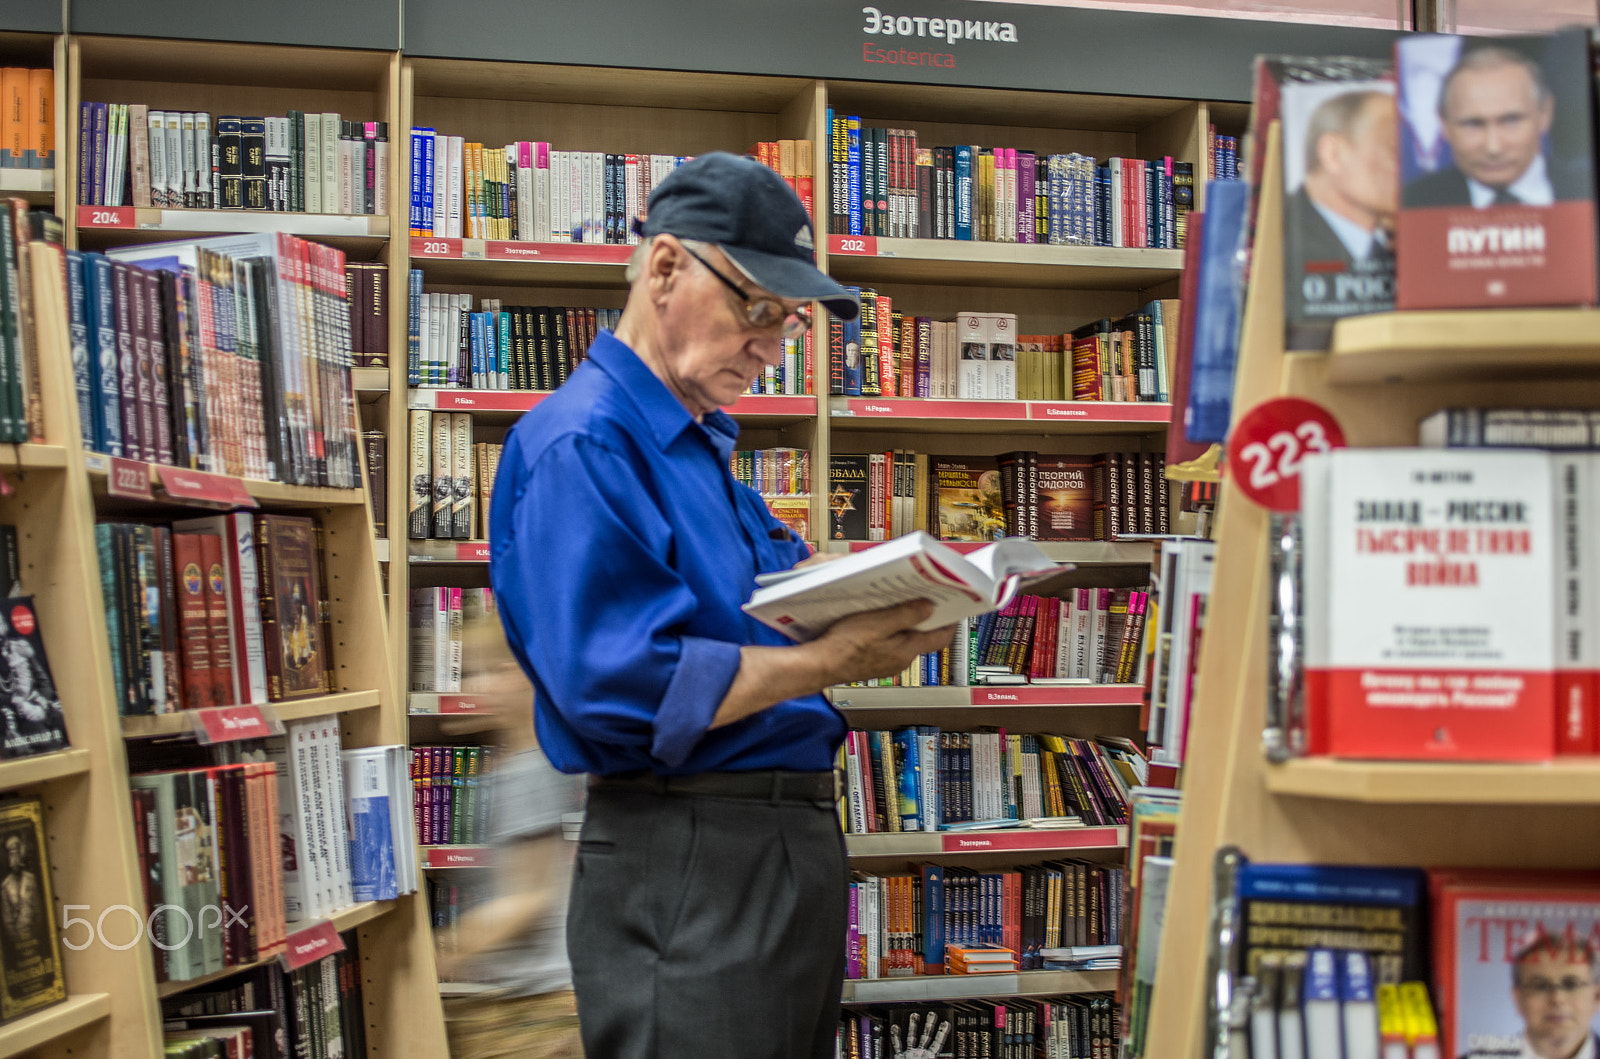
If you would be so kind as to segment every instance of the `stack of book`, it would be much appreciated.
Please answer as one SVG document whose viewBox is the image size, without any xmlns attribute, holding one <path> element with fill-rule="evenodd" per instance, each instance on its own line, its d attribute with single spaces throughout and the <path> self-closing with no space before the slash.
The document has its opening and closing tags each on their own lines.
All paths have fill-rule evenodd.
<svg viewBox="0 0 1600 1059">
<path fill-rule="evenodd" d="M 497 443 L 474 443 L 474 422 L 470 413 L 431 412 L 422 408 L 409 412 L 408 479 L 412 485 L 408 508 L 408 535 L 410 539 L 486 539 L 487 500 L 491 494 L 502 446 Z"/>
<path fill-rule="evenodd" d="M 411 236 L 630 245 L 639 241 L 631 226 L 631 219 L 642 216 L 650 191 L 686 158 L 680 156 L 554 150 L 548 141 L 520 141 L 500 147 L 490 147 L 429 128 L 411 128 L 410 190 Z"/>
<path fill-rule="evenodd" d="M 55 169 L 54 82 L 53 69 L 0 68 L 0 137 L 0 169 Z"/>
<path fill-rule="evenodd" d="M 329 654 L 331 617 L 317 524 L 307 517 L 232 513 L 159 524 L 104 522 L 95 526 L 102 592 L 120 714 L 134 715 L 237 704 L 288 701 L 327 694 L 334 690 Z"/>
<path fill-rule="evenodd" d="M 1094 455 L 1057 455 L 1026 451 L 990 456 L 933 456 L 906 450 L 866 454 L 836 453 L 829 456 L 829 507 L 833 516 L 829 539 L 879 541 L 922 530 L 946 541 L 992 541 L 1004 536 L 1028 536 L 1041 541 L 1115 540 L 1126 535 L 1167 534 L 1170 523 L 1169 497 L 1165 479 L 1165 455 L 1158 452 L 1123 452 Z"/>
<path fill-rule="evenodd" d="M 364 1005 L 361 990 L 361 965 L 356 930 L 340 934 L 343 950 L 295 970 L 286 972 L 277 962 L 267 963 L 226 981 L 214 989 L 187 992 L 162 1001 L 165 1055 L 177 1059 L 292 1059 L 299 1056 L 366 1056 Z"/>
<path fill-rule="evenodd" d="M 292 111 L 281 117 L 213 115 L 207 112 L 158 111 L 141 104 L 111 104 L 85 101 L 80 104 L 78 137 L 80 205 L 208 209 L 236 209 L 335 214 L 387 215 L 389 150 L 387 122 L 344 120 L 340 114 Z"/>
<path fill-rule="evenodd" d="M 968 946 L 947 945 L 945 952 L 948 973 L 956 975 L 1005 973 L 1014 973 L 1020 969 L 1016 953 L 1009 949 L 991 945 Z"/>
<path fill-rule="evenodd" d="M 852 979 L 964 973 L 952 967 L 951 950 L 979 946 L 1002 946 L 1008 953 L 1009 970 L 1041 969 L 1048 963 L 1097 963 L 1096 970 L 1120 967 L 1124 870 L 1080 861 L 1054 861 L 997 870 L 979 870 L 923 863 L 915 872 L 885 874 L 856 873 L 850 886 L 847 977 Z"/>
<path fill-rule="evenodd" d="M 1007 1048 L 1025 1056 L 1100 1057 L 1114 1055 L 1120 1011 L 1118 1003 L 1110 994 L 1085 994 L 1055 998 L 1016 998 L 936 1004 L 926 1003 L 878 1006 L 844 1015 L 836 1035 L 836 1054 L 849 1057 L 899 1055 L 895 1042 L 903 1042 L 905 1055 L 944 1057 L 1008 1056 Z"/>
<path fill-rule="evenodd" d="M 488 830 L 488 802 L 481 795 L 480 781 L 492 766 L 493 748 L 481 746 L 414 746 L 411 751 L 411 774 L 413 790 L 413 809 L 417 840 L 422 845 L 447 845 L 478 844 L 486 841 Z"/>
<path fill-rule="evenodd" d="M 1046 154 L 1009 147 L 954 146 L 921 147 L 915 130 L 864 126 L 859 117 L 835 114 L 830 107 L 828 114 L 831 192 L 828 229 L 831 234 L 966 240 L 1059 245 L 1178 248 L 1178 218 L 1193 205 L 1193 166 L 1167 157 L 1153 160 L 1113 157 L 1100 161 L 1082 154 Z"/>
<path fill-rule="evenodd" d="M 1085 739 L 1046 734 L 1021 734 L 1000 729 L 950 733 L 935 726 L 921 725 L 892 731 L 850 731 L 838 754 L 847 779 L 840 820 L 848 833 L 965 830 L 978 826 L 1096 826 L 1126 824 L 1129 791 L 1148 780 L 1145 756 L 1132 741 L 1115 737 Z"/>
<path fill-rule="evenodd" d="M 472 294 L 422 291 L 423 271 L 414 268 L 410 274 L 409 372 L 411 385 L 506 390 L 552 390 L 560 386 L 583 359 L 600 330 L 616 327 L 621 310 L 597 307 L 503 306 L 498 299 L 483 299 L 474 311 Z"/>
<path fill-rule="evenodd" d="M 1207 134 L 1208 148 L 1206 158 L 1208 169 L 1208 179 L 1240 179 L 1238 142 L 1239 137 L 1227 135 L 1217 135 L 1215 124 L 1208 124 Z"/>
<path fill-rule="evenodd" d="M 352 335 L 343 252 L 288 235 L 267 233 L 119 248 L 105 255 L 68 251 L 67 277 L 75 380 L 85 446 L 111 455 L 243 477 L 358 489 L 361 479 L 351 368 Z"/>
</svg>

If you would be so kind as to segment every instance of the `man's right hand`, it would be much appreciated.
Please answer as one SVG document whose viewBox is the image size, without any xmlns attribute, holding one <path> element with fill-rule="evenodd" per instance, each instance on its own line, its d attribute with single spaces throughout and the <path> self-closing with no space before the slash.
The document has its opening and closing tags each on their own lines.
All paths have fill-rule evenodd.
<svg viewBox="0 0 1600 1059">
<path fill-rule="evenodd" d="M 942 649 L 950 644 L 955 626 L 947 626 L 927 632 L 916 631 L 914 627 L 926 620 L 934 611 L 934 605 L 926 600 L 918 600 L 892 607 L 859 613 L 838 621 L 810 646 L 820 653 L 833 674 L 833 684 L 893 676 L 903 671 L 920 655 Z"/>
</svg>

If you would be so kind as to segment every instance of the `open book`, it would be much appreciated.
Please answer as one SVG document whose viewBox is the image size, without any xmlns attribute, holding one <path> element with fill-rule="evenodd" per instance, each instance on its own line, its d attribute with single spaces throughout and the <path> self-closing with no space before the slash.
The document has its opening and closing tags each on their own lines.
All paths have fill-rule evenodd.
<svg viewBox="0 0 1600 1059">
<path fill-rule="evenodd" d="M 758 589 L 743 609 L 758 620 L 801 643 L 819 637 L 833 623 L 850 615 L 921 599 L 935 603 L 936 611 L 917 629 L 932 630 L 1005 607 L 1023 586 L 1073 568 L 1048 559 L 1032 540 L 1019 537 L 1000 540 L 965 556 L 920 530 L 834 561 L 757 577 Z"/>
</svg>

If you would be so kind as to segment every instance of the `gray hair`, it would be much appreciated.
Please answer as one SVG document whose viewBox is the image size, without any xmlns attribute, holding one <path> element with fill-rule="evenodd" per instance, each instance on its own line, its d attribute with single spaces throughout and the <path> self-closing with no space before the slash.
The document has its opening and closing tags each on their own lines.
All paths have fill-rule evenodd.
<svg viewBox="0 0 1600 1059">
<path fill-rule="evenodd" d="M 630 286 L 638 279 L 643 272 L 648 254 L 655 237 L 651 236 L 642 239 L 632 252 L 626 264 L 624 276 L 626 283 Z M 695 240 L 679 237 L 679 242 L 692 251 L 703 254 L 710 248 L 710 244 Z"/>
<path fill-rule="evenodd" d="M 1519 66 L 1527 73 L 1534 87 L 1536 101 L 1541 104 L 1552 98 L 1542 70 L 1538 63 L 1517 50 L 1499 45 L 1489 45 L 1470 49 L 1465 52 L 1446 76 L 1442 84 L 1438 104 L 1438 112 L 1442 118 L 1447 117 L 1446 106 L 1452 82 L 1460 72 L 1491 69 L 1510 65 Z"/>
<path fill-rule="evenodd" d="M 1323 101 L 1311 115 L 1305 135 L 1305 171 L 1309 174 L 1322 171 L 1318 147 L 1326 135 L 1339 135 L 1351 140 L 1364 108 L 1374 99 L 1391 99 L 1385 92 L 1363 90 L 1339 94 Z"/>
</svg>

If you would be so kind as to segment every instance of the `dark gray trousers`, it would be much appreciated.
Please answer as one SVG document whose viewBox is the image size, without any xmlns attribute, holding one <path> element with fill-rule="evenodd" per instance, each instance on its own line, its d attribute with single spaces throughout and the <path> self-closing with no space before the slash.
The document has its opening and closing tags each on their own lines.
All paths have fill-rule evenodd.
<svg viewBox="0 0 1600 1059">
<path fill-rule="evenodd" d="M 591 789 L 574 874 L 567 934 L 583 1042 L 589 1059 L 832 1059 L 845 963 L 848 869 L 838 818 L 832 803 L 758 800 L 610 788 Z"/>
</svg>

